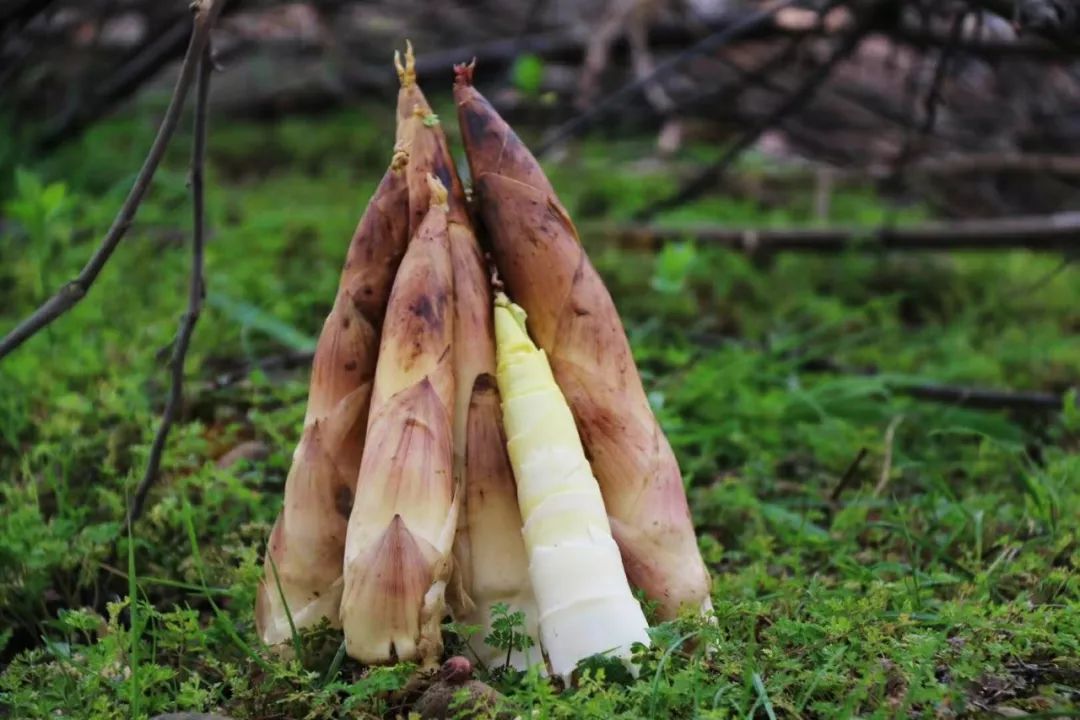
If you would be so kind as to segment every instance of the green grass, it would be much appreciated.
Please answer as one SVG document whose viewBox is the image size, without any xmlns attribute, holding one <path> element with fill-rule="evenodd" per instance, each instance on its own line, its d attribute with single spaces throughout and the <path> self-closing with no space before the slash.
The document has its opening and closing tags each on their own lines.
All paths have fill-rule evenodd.
<svg viewBox="0 0 1080 720">
<path fill-rule="evenodd" d="M 597 664 L 564 693 L 536 674 L 487 676 L 515 714 L 545 718 L 698 718 L 971 717 L 997 711 L 1074 716 L 1080 694 L 1080 410 L 1074 395 L 1063 414 L 1013 415 L 914 401 L 901 392 L 906 384 L 931 381 L 1062 391 L 1080 378 L 1080 271 L 1057 258 L 1015 253 L 935 257 L 917 255 L 779 256 L 765 262 L 687 242 L 651 255 L 586 240 L 623 314 L 650 397 L 681 460 L 704 554 L 713 570 L 715 623 L 683 621 L 657 627 L 636 681 Z M 282 660 L 259 644 L 251 613 L 261 556 L 302 421 L 307 372 L 254 372 L 242 383 L 216 390 L 210 381 L 237 363 L 309 348 L 329 307 L 348 238 L 390 153 L 389 109 L 364 109 L 270 126 L 219 122 L 210 130 L 208 300 L 190 351 L 184 418 L 174 429 L 148 512 L 129 532 L 123 521 L 126 501 L 140 476 L 168 387 L 164 359 L 185 305 L 190 214 L 185 185 L 186 136 L 178 138 L 133 229 L 82 304 L 0 364 L 0 713 L 15 718 L 130 718 L 177 710 L 220 711 L 240 719 L 394 717 L 414 698 L 411 665 L 368 670 L 342 655 L 340 634 L 322 628 L 296 637 L 298 659 Z M 0 244 L 0 328 L 7 328 L 78 270 L 113 215 L 154 132 L 153 114 L 106 121 L 54 156 L 0 169 L 5 236 Z M 674 177 L 635 161 L 649 152 L 647 141 L 587 142 L 550 169 L 552 181 L 577 219 L 622 218 L 672 189 Z M 815 223 L 809 196 L 777 206 L 715 196 L 670 214 L 667 219 L 786 225 Z M 863 224 L 923 218 L 920 208 L 895 210 L 866 190 L 841 192 L 833 199 L 831 221 Z M 266 444 L 267 456 L 219 468 L 218 457 L 250 439 Z M 878 376 L 805 369 L 821 359 L 841 367 L 876 368 Z M 710 152 L 691 146 L 682 161 Z"/>
</svg>

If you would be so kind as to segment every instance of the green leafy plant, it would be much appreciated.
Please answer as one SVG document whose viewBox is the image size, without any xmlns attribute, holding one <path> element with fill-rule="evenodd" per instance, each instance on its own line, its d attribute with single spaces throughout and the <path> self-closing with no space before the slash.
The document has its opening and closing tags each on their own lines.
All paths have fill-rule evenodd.
<svg viewBox="0 0 1080 720">
<path fill-rule="evenodd" d="M 511 611 L 507 603 L 494 603 L 491 610 L 492 624 L 492 630 L 483 640 L 494 648 L 505 649 L 507 654 L 503 669 L 509 667 L 511 654 L 515 651 L 523 651 L 533 646 L 533 640 L 525 630 L 525 615 L 521 610 Z"/>
</svg>

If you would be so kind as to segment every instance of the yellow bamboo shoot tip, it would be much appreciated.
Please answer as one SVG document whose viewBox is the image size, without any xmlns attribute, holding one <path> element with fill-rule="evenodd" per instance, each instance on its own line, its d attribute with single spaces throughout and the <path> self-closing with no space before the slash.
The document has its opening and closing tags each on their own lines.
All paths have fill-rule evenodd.
<svg viewBox="0 0 1080 720">
<path fill-rule="evenodd" d="M 432 207 L 437 207 L 448 211 L 448 191 L 440 180 L 434 175 L 429 173 L 427 176 L 427 181 L 430 192 L 430 203 Z"/>
<path fill-rule="evenodd" d="M 396 146 L 394 149 L 391 162 L 391 169 L 396 172 L 405 168 L 408 163 L 409 157 L 409 153 L 407 149 L 401 146 Z"/>
<path fill-rule="evenodd" d="M 502 401 L 508 453 L 516 482 L 531 580 L 536 596 L 541 641 L 555 675 L 569 678 L 578 662 L 596 653 L 610 653 L 629 664 L 634 643 L 649 644 L 646 619 L 628 584 L 618 547 L 613 539 L 601 493 L 584 452 L 569 406 L 554 378 L 545 351 L 538 349 L 527 333 L 525 311 L 500 292 L 496 294 L 494 318 L 497 353 L 497 379 Z"/>
<path fill-rule="evenodd" d="M 416 80 L 415 57 L 411 41 L 406 40 L 406 48 L 404 65 L 402 63 L 400 53 L 395 50 L 394 57 L 394 64 L 402 87 L 409 87 L 415 84 Z"/>
</svg>

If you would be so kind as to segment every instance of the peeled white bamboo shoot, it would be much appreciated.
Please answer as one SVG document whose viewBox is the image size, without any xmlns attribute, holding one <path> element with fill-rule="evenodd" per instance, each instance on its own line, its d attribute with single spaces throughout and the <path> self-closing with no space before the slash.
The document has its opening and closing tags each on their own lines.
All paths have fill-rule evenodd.
<svg viewBox="0 0 1080 720">
<path fill-rule="evenodd" d="M 545 353 L 537 348 L 526 331 L 524 311 L 500 293 L 496 296 L 494 316 L 497 351 L 497 379 L 502 401 L 508 451 L 516 480 L 530 575 L 538 604 L 541 641 L 554 673 L 568 679 L 578 662 L 597 653 L 629 660 L 633 643 L 648 644 L 647 623 L 641 608 L 631 592 L 596 479 L 592 473 L 566 399 L 556 383 Z"/>
</svg>

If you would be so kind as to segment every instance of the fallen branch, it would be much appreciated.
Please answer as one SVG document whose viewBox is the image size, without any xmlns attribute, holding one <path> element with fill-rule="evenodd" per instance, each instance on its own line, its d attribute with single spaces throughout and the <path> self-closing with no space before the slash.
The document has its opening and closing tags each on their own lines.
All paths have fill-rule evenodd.
<svg viewBox="0 0 1080 720">
<path fill-rule="evenodd" d="M 894 394 L 903 395 L 921 400 L 944 403 L 981 410 L 1007 410 L 1021 412 L 1057 412 L 1063 410 L 1066 393 L 1057 394 L 1049 392 L 963 386 L 912 381 L 907 379 L 890 378 L 887 373 L 874 367 L 854 368 L 827 358 L 811 358 L 799 364 L 799 370 L 806 372 L 822 372 L 835 375 L 855 375 L 870 378 L 884 378 L 885 389 Z"/>
<path fill-rule="evenodd" d="M 1015 39 L 1001 39 L 966 38 L 957 43 L 957 48 L 963 53 L 991 61 L 1010 58 L 1052 62 L 1074 62 L 1080 55 L 1080 48 L 1057 45 L 1041 39 L 1024 37 Z M 929 30 L 900 26 L 889 35 L 892 39 L 919 50 L 943 47 L 951 42 L 947 35 Z"/>
<path fill-rule="evenodd" d="M 1038 252 L 1080 253 L 1080 213 L 1064 213 L 1056 215 L 929 223 L 911 227 L 852 228 L 754 228 L 707 225 L 669 227 L 645 224 L 600 224 L 585 228 L 583 235 L 598 240 L 610 240 L 630 246 L 656 250 L 668 242 L 692 239 L 708 245 L 717 245 L 752 253 L 781 251 L 831 253 L 853 250 L 872 251 L 903 250 L 940 252 L 1023 249 Z"/>
<path fill-rule="evenodd" d="M 868 448 L 862 446 L 851 462 L 841 478 L 830 494 L 830 500 L 834 503 L 838 502 L 843 490 L 850 486 L 856 475 L 857 471 L 868 453 Z"/>
<path fill-rule="evenodd" d="M 1044 153 L 973 153 L 923 159 L 906 167 L 907 173 L 916 173 L 926 175 L 947 175 L 1009 173 L 1043 173 L 1070 176 L 1080 175 L 1080 156 L 1072 155 L 1059 155 Z M 871 167 L 863 171 L 856 169 L 851 173 L 863 172 L 876 177 L 884 177 L 888 172 L 884 167 Z"/>
<path fill-rule="evenodd" d="M 170 102 L 153 143 L 133 186 L 104 238 L 80 273 L 58 291 L 0 341 L 0 359 L 4 358 L 24 342 L 81 301 L 95 281 L 128 230 L 143 199 L 179 122 L 186 98 L 196 74 L 198 63 L 209 41 L 210 31 L 226 0 L 205 0 L 196 5 L 191 37 Z"/>
<path fill-rule="evenodd" d="M 889 382 L 889 388 L 891 392 L 923 400 L 947 403 L 986 410 L 1057 411 L 1063 408 L 1065 395 L 1046 392 L 961 386 L 932 383 Z M 203 386 L 203 391 L 208 394 L 227 389 L 244 381 L 253 370 L 267 371 L 276 370 L 288 371 L 309 368 L 313 357 L 313 352 L 283 354 L 249 362 L 242 362 L 221 373 Z M 865 369 L 855 369 L 840 365 L 830 360 L 812 360 L 800 365 L 800 369 L 809 372 L 827 372 L 839 375 L 858 375 L 873 377 L 881 375 L 880 371 L 873 368 Z"/>
<path fill-rule="evenodd" d="M 209 44 L 205 44 L 198 65 L 190 181 L 193 209 L 192 263 L 187 311 L 182 319 L 170 360 L 171 376 L 171 389 L 161 421 L 153 442 L 145 471 L 132 500 L 127 518 L 128 527 L 142 515 L 148 493 L 158 478 L 166 441 L 182 402 L 184 367 L 189 344 L 201 311 L 205 296 L 204 271 L 205 214 L 204 201 L 204 175 L 207 123 L 207 110 L 210 80 L 213 67 Z"/>
<path fill-rule="evenodd" d="M 1045 411 L 1057 412 L 1064 408 L 1064 396 L 1046 392 L 1007 390 L 934 384 L 918 384 L 914 385 L 898 384 L 890 388 L 894 391 L 921 400 L 945 403 L 971 408 L 988 410 Z"/>
<path fill-rule="evenodd" d="M 942 47 L 935 65 L 932 79 L 923 102 L 923 118 L 917 127 L 911 129 L 906 133 L 899 154 L 894 163 L 890 180 L 897 179 L 915 154 L 916 146 L 930 136 L 935 126 L 944 82 L 958 44 L 962 37 L 964 23 L 968 15 L 966 11 L 956 13 L 952 20 L 948 43 Z"/>
</svg>

